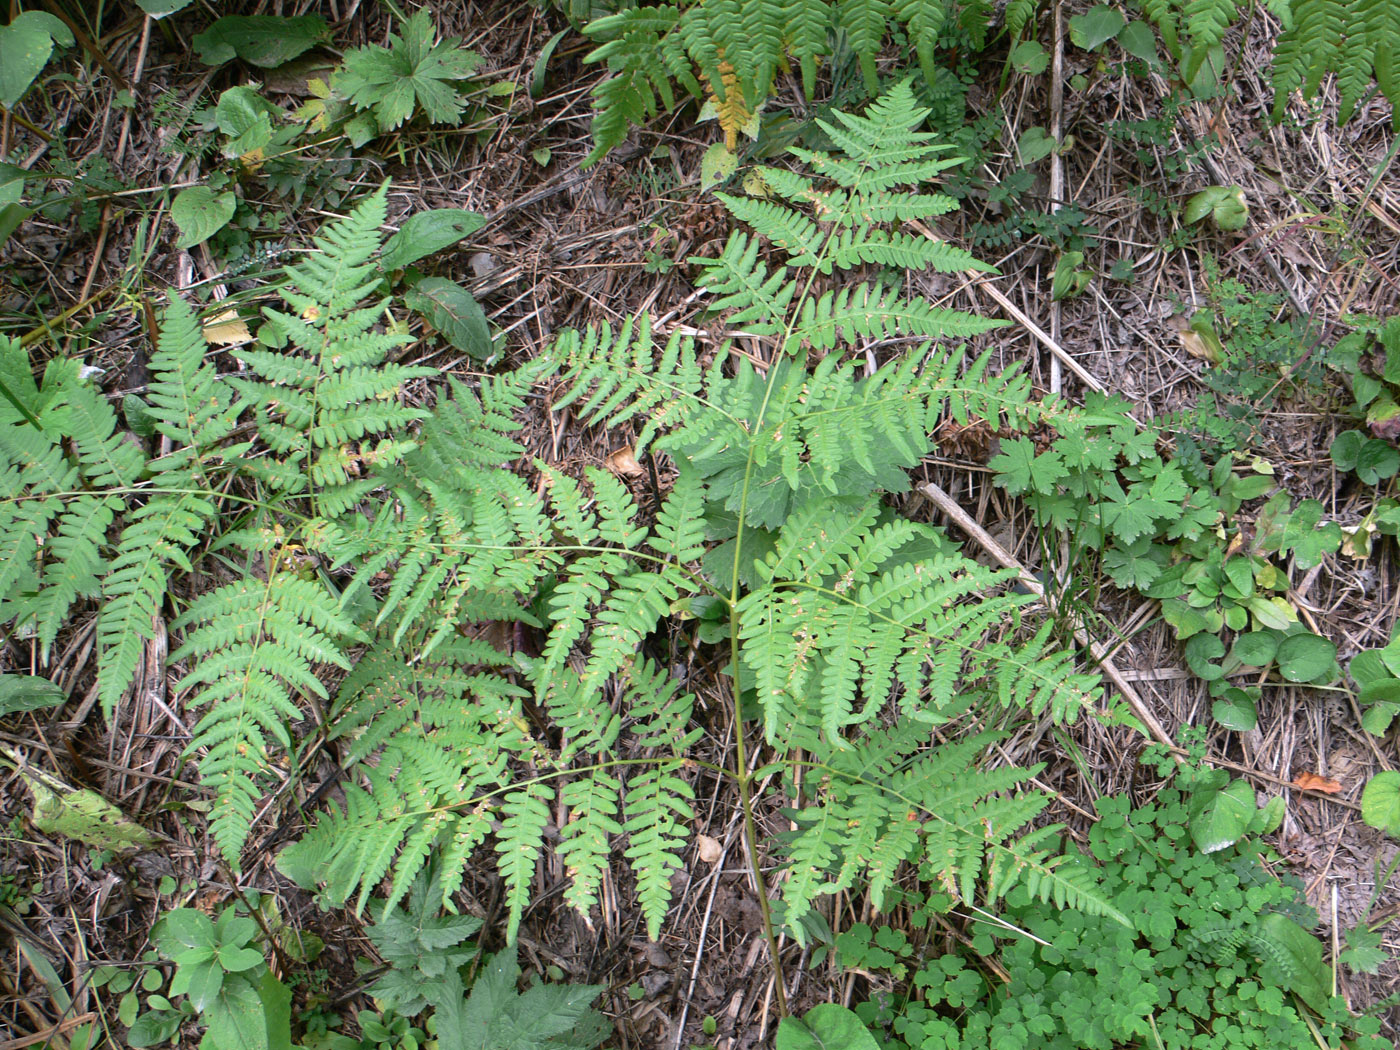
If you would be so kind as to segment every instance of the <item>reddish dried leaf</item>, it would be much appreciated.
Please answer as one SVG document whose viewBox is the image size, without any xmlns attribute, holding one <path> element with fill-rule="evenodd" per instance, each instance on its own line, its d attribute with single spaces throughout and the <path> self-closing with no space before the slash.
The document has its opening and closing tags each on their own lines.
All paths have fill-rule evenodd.
<svg viewBox="0 0 1400 1050">
<path fill-rule="evenodd" d="M 1310 772 L 1302 772 L 1295 778 L 1293 785 L 1301 789 L 1328 794 L 1336 794 L 1342 792 L 1342 785 L 1336 781 L 1325 778 Z"/>
</svg>

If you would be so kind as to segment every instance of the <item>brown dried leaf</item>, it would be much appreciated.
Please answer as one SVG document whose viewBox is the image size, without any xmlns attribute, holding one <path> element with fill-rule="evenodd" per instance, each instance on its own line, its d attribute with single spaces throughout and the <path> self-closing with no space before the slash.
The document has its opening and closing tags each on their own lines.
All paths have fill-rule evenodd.
<svg viewBox="0 0 1400 1050">
<path fill-rule="evenodd" d="M 610 454 L 606 459 L 605 464 L 608 470 L 619 476 L 639 476 L 644 473 L 644 469 L 637 460 L 631 447 L 625 446 Z"/>
<path fill-rule="evenodd" d="M 1305 771 L 1299 774 L 1292 783 L 1301 790 L 1314 791 L 1327 794 L 1339 794 L 1342 790 L 1342 785 L 1335 780 L 1331 780 L 1310 772 Z"/>
</svg>

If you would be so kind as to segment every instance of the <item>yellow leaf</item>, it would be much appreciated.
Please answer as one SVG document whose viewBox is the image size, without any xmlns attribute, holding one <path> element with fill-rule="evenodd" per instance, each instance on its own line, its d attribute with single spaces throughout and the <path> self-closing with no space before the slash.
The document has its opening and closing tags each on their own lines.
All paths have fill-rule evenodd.
<svg viewBox="0 0 1400 1050">
<path fill-rule="evenodd" d="M 202 333 L 205 341 L 212 345 L 221 346 L 240 345 L 252 341 L 252 335 L 245 321 L 241 319 L 235 310 L 227 310 L 205 322 L 202 327 Z"/>
</svg>

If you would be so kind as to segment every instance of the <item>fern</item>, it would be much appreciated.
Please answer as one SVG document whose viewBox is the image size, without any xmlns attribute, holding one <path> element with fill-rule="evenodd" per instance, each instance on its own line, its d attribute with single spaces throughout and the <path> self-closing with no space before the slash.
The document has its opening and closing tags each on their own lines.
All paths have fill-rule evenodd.
<svg viewBox="0 0 1400 1050">
<path fill-rule="evenodd" d="M 387 363 L 388 353 L 407 337 L 374 331 L 388 304 L 382 301 L 361 305 L 381 281 L 373 258 L 381 243 L 377 228 L 386 220 L 386 186 L 382 188 L 314 239 L 315 249 L 299 265 L 287 268 L 281 294 L 290 310 L 265 309 L 266 324 L 259 336 L 268 349 L 242 348 L 237 354 L 257 378 L 230 380 L 255 410 L 259 434 L 276 458 L 260 462 L 259 468 L 271 490 L 285 496 L 306 494 L 319 514 L 336 518 L 372 489 L 375 483 L 363 475 L 371 468 L 395 463 L 412 445 L 397 436 L 428 413 L 396 403 L 405 382 L 435 374 L 432 369 Z M 372 448 L 366 439 L 381 438 Z"/>
<path fill-rule="evenodd" d="M 1335 72 L 1340 98 L 1339 120 L 1348 121 L 1374 78 L 1381 91 L 1392 104 L 1392 125 L 1400 131 L 1400 76 L 1394 56 L 1400 49 L 1400 9 L 1388 0 L 1293 0 L 1291 23 L 1279 38 L 1274 57 L 1273 84 L 1276 95 L 1273 118 L 1279 119 L 1289 95 L 1300 87 L 1307 98 L 1316 93 L 1326 73 Z"/>
<path fill-rule="evenodd" d="M 226 457 L 239 454 L 240 448 L 219 446 L 231 435 L 242 408 L 204 355 L 206 346 L 191 308 L 176 297 L 165 312 L 155 353 L 151 356 L 150 413 L 157 431 L 170 441 L 172 452 L 147 464 L 155 494 L 128 517 L 102 588 L 105 601 L 98 621 L 99 655 L 98 688 L 105 715 L 110 718 L 136 672 L 146 642 L 154 636 L 153 620 L 169 588 L 169 569 L 173 565 L 187 572 L 193 571 L 188 552 L 200 544 L 218 515 L 216 471 Z"/>
<path fill-rule="evenodd" d="M 938 78 L 937 47 L 946 27 L 960 24 L 980 47 L 992 5 L 985 0 L 740 0 L 699 0 L 693 3 L 641 7 L 594 19 L 584 31 L 600 42 L 587 60 L 605 64 L 611 75 L 595 88 L 594 146 L 585 163 L 593 163 L 623 139 L 629 126 L 676 107 L 678 96 L 705 99 L 713 105 L 732 151 L 736 132 L 759 112 L 773 91 L 776 74 L 792 62 L 800 71 L 807 98 L 815 97 L 819 62 L 832 53 L 831 38 L 839 32 L 857 59 L 867 93 L 874 97 L 881 88 L 876 59 L 887 37 L 897 29 L 906 33 L 929 84 Z"/>
<path fill-rule="evenodd" d="M 1374 81 L 1392 105 L 1392 125 L 1400 131 L 1400 81 L 1393 56 L 1400 47 L 1400 7 L 1390 0 L 1266 0 L 1266 6 L 1280 19 L 1284 28 L 1276 43 L 1272 62 L 1272 79 L 1275 96 L 1273 118 L 1281 119 L 1290 94 L 1300 89 L 1305 97 L 1314 97 L 1328 73 L 1335 74 L 1340 98 L 1339 121 L 1346 123 Z M 1247 7 L 1236 0 L 1143 0 L 1143 12 L 1158 28 L 1169 50 L 1182 61 L 1185 80 L 1192 81 L 1211 49 L 1219 46 L 1231 25 Z"/>
<path fill-rule="evenodd" d="M 963 269 L 981 265 L 959 252 L 885 227 L 953 206 L 921 185 L 947 165 L 937 144 L 909 129 L 924 117 L 904 84 L 860 118 L 839 117 L 830 130 L 837 151 L 798 154 L 814 175 L 765 171 L 772 198 L 725 203 L 760 232 L 736 235 L 702 280 L 732 324 L 770 344 L 766 366 L 722 352 L 705 368 L 692 338 L 676 335 L 658 341 L 648 318 L 558 336 L 548 355 L 520 372 L 442 397 L 408 451 L 364 478 L 392 498 L 307 531 L 309 546 L 354 575 L 344 602 L 374 605 L 375 644 L 346 678 L 332 709 L 330 739 L 344 742 L 346 793 L 280 861 L 284 871 L 337 901 L 364 901 L 385 877 L 397 902 L 435 859 L 447 907 L 474 853 L 490 854 L 502 879 L 509 938 L 522 920 L 538 860 L 551 841 L 572 880 L 565 899 L 586 914 L 619 847 L 653 938 L 669 909 L 671 874 L 682 864 L 694 799 L 686 754 L 702 730 L 691 722 L 694 700 L 648 650 L 661 627 L 689 611 L 728 631 L 736 704 L 757 704 L 763 743 L 781 766 L 801 754 L 824 774 L 800 813 L 784 895 L 795 918 L 819 895 L 869 879 L 880 904 L 904 862 L 920 860 L 959 896 L 999 896 L 1016 884 L 1061 903 L 1114 914 L 1080 869 L 1063 871 L 1035 834 L 1017 838 L 1045 799 L 1015 792 L 1028 773 L 976 769 L 989 738 L 975 736 L 947 750 L 928 747 L 928 727 L 954 724 L 982 703 L 1047 711 L 1063 722 L 1094 701 L 1096 684 L 1050 647 L 1049 633 L 1018 626 L 1025 599 L 1007 591 L 1008 575 L 973 564 L 939 531 L 893 516 L 878 495 L 905 489 L 939 419 L 1019 409 L 1028 388 L 929 342 L 861 375 L 846 354 L 858 341 L 982 332 L 989 323 L 894 296 L 879 282 L 816 295 L 809 276 L 844 272 L 875 259 Z M 578 477 L 538 462 L 534 485 L 509 468 L 523 457 L 512 418 L 532 384 L 557 377 L 584 422 L 636 426 L 636 452 L 666 453 L 677 472 L 650 525 L 628 489 L 607 472 L 585 467 Z M 476 637 L 502 623 L 537 632 L 538 656 L 502 653 Z M 616 16 L 637 33 L 670 24 L 667 8 Z M 760 257 L 765 237 L 789 258 L 773 271 Z M 733 31 L 710 27 L 715 49 L 733 45 Z"/>
<path fill-rule="evenodd" d="M 235 867 L 253 820 L 254 805 L 271 770 L 271 743 L 290 750 L 291 740 L 285 725 L 302 717 L 296 699 L 299 694 L 328 695 L 315 672 L 316 665 L 329 664 L 349 669 L 344 644 L 364 639 L 317 582 L 305 580 L 282 564 L 287 552 L 275 551 L 265 580 L 252 573 L 201 597 L 171 626 L 185 632 L 184 644 L 170 656 L 173 662 L 191 658 L 191 670 L 176 684 L 179 690 L 196 689 L 189 701 L 193 708 L 209 708 L 193 731 L 189 749 L 205 751 L 199 767 L 202 781 L 216 792 L 209 826 L 222 853 Z"/>
<path fill-rule="evenodd" d="M 116 430 L 116 417 L 75 361 L 55 358 L 46 368 L 41 385 L 34 383 L 23 347 L 8 339 L 0 347 L 10 398 L 0 405 L 0 549 L 0 592 L 5 596 L 4 619 L 37 641 L 44 662 L 75 601 L 96 596 L 106 566 L 105 549 L 107 533 L 124 504 L 116 493 L 130 485 L 140 472 L 145 457 Z"/>
</svg>

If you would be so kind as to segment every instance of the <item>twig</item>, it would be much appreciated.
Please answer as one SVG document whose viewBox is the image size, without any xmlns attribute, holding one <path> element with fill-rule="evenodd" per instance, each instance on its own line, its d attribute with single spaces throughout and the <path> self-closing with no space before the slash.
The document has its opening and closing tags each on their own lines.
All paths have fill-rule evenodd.
<svg viewBox="0 0 1400 1050">
<path fill-rule="evenodd" d="M 1040 581 L 998 543 L 946 492 L 931 482 L 917 484 L 917 489 L 1004 567 L 1017 570 L 1022 584 L 1050 607 L 1050 602 Z M 1131 684 L 1115 666 L 1103 645 L 1090 640 L 1087 633 L 1077 620 L 1072 621 L 1076 641 L 1087 649 L 1102 670 L 1127 701 L 1133 712 L 1156 740 L 1174 748 L 1175 744 Z"/>
</svg>

